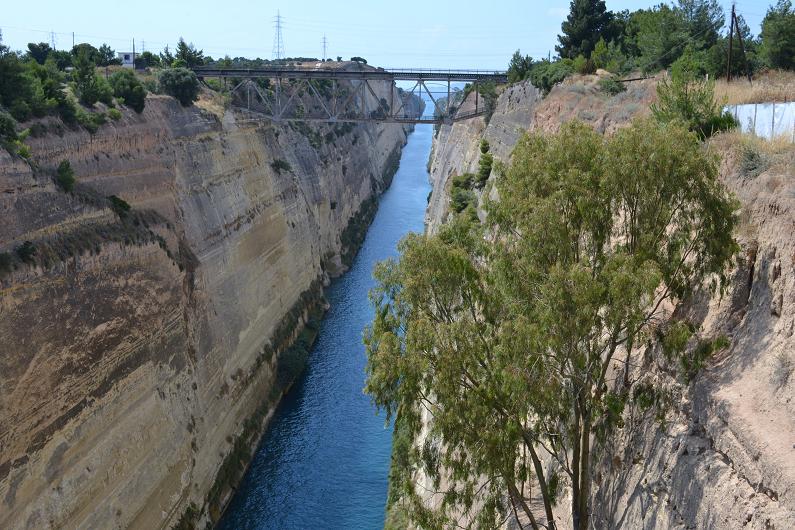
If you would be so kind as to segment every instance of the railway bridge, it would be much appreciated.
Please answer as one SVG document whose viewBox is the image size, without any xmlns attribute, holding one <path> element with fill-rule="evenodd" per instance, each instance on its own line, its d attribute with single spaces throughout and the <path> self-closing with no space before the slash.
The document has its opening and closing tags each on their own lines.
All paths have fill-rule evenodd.
<svg viewBox="0 0 795 530">
<path fill-rule="evenodd" d="M 434 124 L 451 123 L 483 115 L 487 109 L 479 93 L 481 85 L 507 83 L 507 72 L 470 70 L 386 69 L 361 66 L 356 69 L 324 67 L 322 62 L 317 62 L 314 67 L 298 66 L 255 68 L 248 69 L 236 68 L 198 67 L 193 70 L 202 83 L 211 78 L 220 79 L 226 86 L 232 85 L 231 91 L 238 99 L 237 104 L 256 111 L 258 118 L 276 121 L 315 122 L 373 122 L 407 124 L 429 123 Z M 428 96 L 433 105 L 433 115 L 419 115 L 411 101 L 411 96 Z M 459 105 L 461 97 L 455 84 L 469 83 L 475 91 L 474 101 L 466 105 Z M 394 88 L 398 81 L 412 85 L 410 90 L 398 90 Z M 437 88 L 441 86 L 442 90 L 431 90 L 428 85 Z"/>
</svg>

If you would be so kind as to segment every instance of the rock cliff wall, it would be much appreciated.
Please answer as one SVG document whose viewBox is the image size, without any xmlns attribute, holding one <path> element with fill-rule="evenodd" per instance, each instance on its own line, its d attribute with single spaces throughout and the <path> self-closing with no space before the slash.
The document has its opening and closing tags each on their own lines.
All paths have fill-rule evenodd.
<svg viewBox="0 0 795 530">
<path fill-rule="evenodd" d="M 103 125 L 94 136 L 50 123 L 51 134 L 30 140 L 32 165 L 0 151 L 0 256 L 7 261 L 0 271 L 0 528 L 170 528 L 180 520 L 199 522 L 216 518 L 274 407 L 291 373 L 280 373 L 280 358 L 322 304 L 322 283 L 342 272 L 374 210 L 377 195 L 391 182 L 408 130 L 396 125 L 279 125 L 242 119 L 239 113 L 216 106 L 206 97 L 188 109 L 167 96 L 150 96 L 141 116 L 125 110 L 121 120 Z M 73 193 L 65 193 L 51 177 L 60 161 L 69 160 L 78 180 Z M 14 252 L 28 240 L 36 254 Z"/>
<path fill-rule="evenodd" d="M 691 384 L 683 382 L 676 366 L 644 351 L 639 353 L 642 360 L 633 377 L 654 377 L 670 399 L 664 423 L 652 411 L 628 410 L 617 443 L 601 456 L 593 502 L 595 528 L 717 528 L 795 528 L 795 312 L 795 250 L 791 235 L 795 225 L 795 147 L 786 143 L 766 143 L 733 133 L 716 137 L 705 146 L 722 156 L 721 179 L 742 203 L 737 237 L 742 248 L 725 294 L 702 293 L 691 305 L 675 309 L 697 324 L 699 337 L 712 338 L 725 334 L 730 345 L 716 354 Z M 495 112 L 487 127 L 481 119 L 441 127 L 435 140 L 430 166 L 433 192 L 426 217 L 428 232 L 433 232 L 449 217 L 449 191 L 453 175 L 477 171 L 480 138 L 488 139 L 496 159 L 508 163 L 511 148 L 523 130 L 553 131 L 568 119 L 577 118 L 608 134 L 634 117 L 645 114 L 654 96 L 654 79 L 631 84 L 626 92 L 610 97 L 599 93 L 595 76 L 571 78 L 543 98 L 527 83 L 511 86 L 500 95 Z"/>
</svg>

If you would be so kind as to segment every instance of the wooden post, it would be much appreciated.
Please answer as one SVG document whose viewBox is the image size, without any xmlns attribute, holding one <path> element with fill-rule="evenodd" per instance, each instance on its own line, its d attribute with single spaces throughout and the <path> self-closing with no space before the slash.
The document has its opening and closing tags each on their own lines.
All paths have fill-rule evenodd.
<svg viewBox="0 0 795 530">
<path fill-rule="evenodd" d="M 752 82 L 750 64 L 745 54 L 743 41 L 739 26 L 736 20 L 736 16 L 734 13 L 734 5 L 733 8 L 733 14 L 732 12 L 734 27 L 737 33 L 739 43 L 742 56 L 745 63 L 748 80 L 750 84 Z"/>
</svg>

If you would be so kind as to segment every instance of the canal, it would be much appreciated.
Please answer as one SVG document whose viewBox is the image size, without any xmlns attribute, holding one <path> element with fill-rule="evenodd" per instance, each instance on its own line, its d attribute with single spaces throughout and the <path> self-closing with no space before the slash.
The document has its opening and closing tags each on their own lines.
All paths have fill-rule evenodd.
<svg viewBox="0 0 795 530">
<path fill-rule="evenodd" d="M 418 125 L 403 149 L 400 166 L 389 189 L 382 195 L 378 211 L 362 246 L 349 271 L 330 286 L 326 293 L 331 307 L 323 320 L 305 372 L 281 402 L 241 484 L 219 525 L 222 530 L 253 529 L 303 530 L 310 529 L 379 529 L 383 526 L 391 445 L 391 428 L 385 428 L 384 415 L 377 415 L 369 397 L 363 393 L 366 358 L 362 338 L 362 329 L 371 322 L 373 314 L 367 296 L 374 283 L 372 272 L 376 262 L 396 255 L 397 242 L 410 231 L 421 232 L 430 187 L 426 168 L 434 131 L 432 125 Z"/>
</svg>

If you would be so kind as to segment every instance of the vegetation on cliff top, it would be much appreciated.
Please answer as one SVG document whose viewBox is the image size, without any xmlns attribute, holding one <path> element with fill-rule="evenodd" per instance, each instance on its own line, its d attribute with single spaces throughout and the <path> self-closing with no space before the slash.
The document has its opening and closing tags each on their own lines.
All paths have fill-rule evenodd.
<svg viewBox="0 0 795 530">
<path fill-rule="evenodd" d="M 592 74 L 598 67 L 619 75 L 638 70 L 648 73 L 668 68 L 686 53 L 690 53 L 697 73 L 702 76 L 706 74 L 713 78 L 725 75 L 729 56 L 729 28 L 725 27 L 725 13 L 717 0 L 678 0 L 672 5 L 663 3 L 648 9 L 614 12 L 608 10 L 604 0 L 571 0 L 569 17 L 563 22 L 556 49 L 560 57 L 553 61 L 545 60 L 535 61 L 517 51 L 511 59 L 508 70 L 509 82 L 515 82 L 528 79 L 545 93 L 571 73 Z M 776 4 L 769 7 L 763 21 L 761 35 L 754 37 L 740 12 L 736 31 L 742 35 L 743 48 L 734 45 L 731 55 L 731 72 L 734 77 L 757 72 L 767 68 L 795 70 L 795 11 L 790 0 L 777 0 Z"/>
<path fill-rule="evenodd" d="M 527 134 L 517 143 L 510 167 L 496 179 L 500 202 L 486 202 L 488 217 L 484 226 L 459 215 L 436 236 L 410 235 L 400 243 L 400 258 L 380 263 L 375 272 L 378 285 L 371 295 L 377 313 L 365 336 L 368 356 L 367 393 L 390 415 L 400 410 L 401 436 L 415 441 L 423 428 L 430 429 L 423 444 L 401 444 L 400 464 L 407 469 L 394 470 L 390 503 L 400 502 L 402 511 L 423 528 L 446 528 L 460 515 L 471 515 L 476 526 L 491 528 L 506 509 L 524 513 L 534 528 L 552 524 L 560 486 L 568 483 L 572 493 L 570 511 L 576 529 L 588 529 L 592 460 L 611 439 L 625 406 L 633 401 L 628 379 L 632 346 L 664 337 L 667 331 L 652 324 L 662 303 L 687 299 L 693 287 L 712 278 L 716 284 L 738 247 L 732 237 L 736 205 L 717 179 L 717 160 L 701 147 L 698 136 L 679 121 L 660 124 L 646 119 L 605 138 L 580 123 L 566 124 L 556 135 Z M 417 469 L 430 476 L 442 502 L 432 509 L 423 502 L 412 479 Z M 619 359 L 625 385 L 608 385 L 608 369 Z M 521 492 L 530 483 L 539 510 L 527 504 Z M 421 411 L 431 415 L 431 423 L 423 425 Z M 542 465 L 545 454 L 554 464 Z"/>
</svg>

